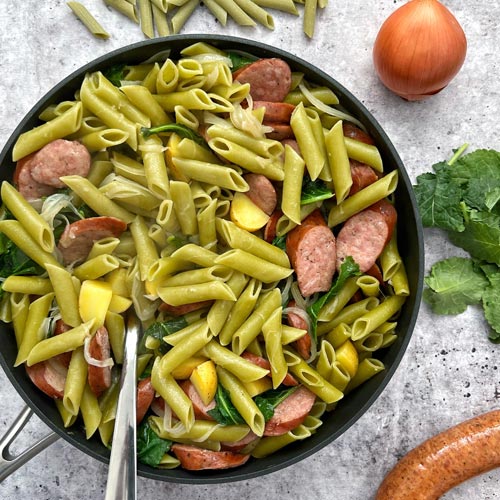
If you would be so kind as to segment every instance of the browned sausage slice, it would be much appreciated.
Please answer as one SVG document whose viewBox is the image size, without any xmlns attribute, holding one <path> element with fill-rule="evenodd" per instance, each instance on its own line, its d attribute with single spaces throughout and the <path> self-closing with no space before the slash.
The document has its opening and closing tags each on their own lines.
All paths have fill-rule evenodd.
<svg viewBox="0 0 500 500">
<path fill-rule="evenodd" d="M 34 153 L 18 161 L 16 167 L 13 178 L 13 180 L 16 185 L 19 192 L 26 200 L 31 201 L 43 198 L 51 195 L 57 190 L 53 187 L 39 183 L 33 179 L 31 174 L 30 163 Z"/>
<path fill-rule="evenodd" d="M 337 236 L 337 269 L 339 269 L 343 261 L 350 255 L 358 265 L 362 273 L 368 271 L 373 265 L 387 243 L 390 239 L 396 222 L 396 211 L 392 205 L 384 199 L 368 208 L 354 215 L 347 220 Z"/>
<path fill-rule="evenodd" d="M 88 383 L 93 393 L 98 397 L 111 385 L 111 367 L 108 366 L 104 367 L 96 366 L 89 363 L 88 366 Z M 104 326 L 98 329 L 90 341 L 89 350 L 90 356 L 95 359 L 101 361 L 108 359 L 111 355 L 111 351 L 108 332 Z"/>
<path fill-rule="evenodd" d="M 250 93 L 254 101 L 260 101 L 283 102 L 290 89 L 291 83 L 291 70 L 288 64 L 280 58 L 264 58 L 256 61 L 244 67 L 233 74 L 233 79 L 237 80 L 241 83 L 250 83 Z"/>
<path fill-rule="evenodd" d="M 264 228 L 264 238 L 268 243 L 272 243 L 276 236 L 277 232 L 277 224 L 283 213 L 281 210 L 275 210 L 271 215 L 269 219 Z"/>
<path fill-rule="evenodd" d="M 270 373 L 266 376 L 271 377 L 271 365 L 268 360 L 260 356 L 254 354 L 248 351 L 244 351 L 241 355 L 241 357 L 262 368 L 269 369 Z M 294 386 L 298 385 L 297 380 L 288 372 L 282 382 L 283 385 L 288 386 Z"/>
<path fill-rule="evenodd" d="M 345 137 L 349 137 L 351 138 L 367 144 L 374 145 L 375 143 L 371 136 L 355 125 L 351 123 L 343 121 L 343 133 Z"/>
<path fill-rule="evenodd" d="M 110 237 L 118 237 L 127 229 L 127 224 L 120 219 L 113 217 L 105 216 L 82 219 L 67 225 L 62 234 L 58 243 L 58 248 L 62 255 L 65 265 L 83 260 L 87 257 L 95 241 Z"/>
<path fill-rule="evenodd" d="M 18 161 L 13 179 L 20 193 L 28 200 L 34 200 L 53 194 L 57 189 L 65 187 L 64 183 L 59 178 L 66 175 L 78 175 L 86 177 L 90 168 L 91 156 L 87 149 L 80 142 L 58 139 L 49 143 L 39 150 Z"/>
<path fill-rule="evenodd" d="M 215 400 L 212 400 L 208 406 L 204 404 L 195 387 L 189 380 L 184 380 L 179 384 L 182 389 L 190 399 L 193 405 L 193 409 L 195 414 L 195 418 L 202 420 L 214 420 L 207 412 L 215 408 L 216 404 Z"/>
<path fill-rule="evenodd" d="M 246 455 L 229 451 L 214 451 L 200 448 L 192 445 L 174 444 L 171 449 L 181 463 L 181 465 L 184 469 L 191 470 L 224 469 L 235 467 L 242 465 L 249 459 L 250 455 Z"/>
<path fill-rule="evenodd" d="M 295 428 L 302 423 L 309 413 L 315 401 L 316 397 L 310 390 L 303 386 L 301 386 L 296 390 L 275 408 L 273 417 L 267 421 L 264 432 L 264 436 L 276 436 L 281 435 Z"/>
<path fill-rule="evenodd" d="M 238 441 L 234 442 L 221 442 L 221 448 L 226 451 L 239 452 L 245 448 L 252 443 L 256 443 L 260 438 L 251 430 L 246 436 Z"/>
<path fill-rule="evenodd" d="M 294 346 L 299 355 L 305 360 L 309 360 L 311 353 L 311 346 L 312 342 L 311 337 L 308 330 L 308 324 L 306 320 L 298 314 L 294 313 L 292 310 L 287 313 L 287 321 L 288 325 L 302 330 L 307 330 L 305 334 L 294 342 Z M 289 302 L 288 307 L 296 307 L 296 303 L 293 300 Z"/>
<path fill-rule="evenodd" d="M 57 188 L 62 188 L 66 186 L 59 178 L 66 175 L 78 175 L 86 178 L 89 171 L 91 162 L 91 157 L 89 152 L 84 145 L 76 141 L 71 141 L 63 139 L 58 139 L 49 143 L 34 154 L 30 162 L 31 175 L 36 182 Z"/>
<path fill-rule="evenodd" d="M 186 315 L 184 314 L 202 309 L 209 306 L 213 303 L 213 300 L 206 300 L 178 306 L 173 306 L 169 304 L 164 302 L 159 306 L 159 310 L 167 312 L 171 315 L 176 317 Z"/>
<path fill-rule="evenodd" d="M 365 187 L 377 181 L 378 177 L 377 173 L 369 166 L 360 162 L 354 160 L 350 160 L 350 168 L 351 172 L 352 184 L 351 188 L 349 192 L 349 197 Z"/>
<path fill-rule="evenodd" d="M 336 243 L 335 238 L 319 210 L 316 210 L 289 232 L 286 241 L 286 250 L 296 274 L 300 291 L 303 296 L 307 297 L 317 292 L 322 292 L 330 289 L 335 270 L 336 252 Z"/>
<path fill-rule="evenodd" d="M 243 176 L 250 189 L 243 194 L 248 196 L 253 202 L 256 205 L 267 214 L 271 215 L 275 209 L 277 204 L 277 193 L 272 183 L 268 178 L 261 174 L 250 173 Z"/>
<path fill-rule="evenodd" d="M 54 336 L 59 334 L 64 333 L 72 329 L 72 327 L 66 324 L 62 319 L 58 319 L 55 324 L 54 331 Z M 56 357 L 62 365 L 66 368 L 68 368 L 72 357 L 72 352 L 67 352 L 60 354 Z"/>
<path fill-rule="evenodd" d="M 293 104 L 282 102 L 260 101 L 254 101 L 253 108 L 256 109 L 261 107 L 265 107 L 264 122 L 290 123 L 290 119 L 295 107 Z"/>
<path fill-rule="evenodd" d="M 147 377 L 139 381 L 137 385 L 137 396 L 136 415 L 137 425 L 141 422 L 152 403 L 155 395 L 155 391 L 151 383 L 151 377 Z"/>
<path fill-rule="evenodd" d="M 265 121 L 264 120 L 263 124 L 272 128 L 273 129 L 271 132 L 267 132 L 266 135 L 267 138 L 272 139 L 279 141 L 282 141 L 287 139 L 291 139 L 295 137 L 292 129 L 290 125 L 285 123 Z"/>
<path fill-rule="evenodd" d="M 37 363 L 31 366 L 26 366 L 26 371 L 29 377 L 35 386 L 51 398 L 62 398 L 64 394 L 64 390 L 67 373 L 67 368 L 62 365 L 56 358 L 53 358 L 48 360 Z"/>
<path fill-rule="evenodd" d="M 500 466 L 500 410 L 494 410 L 461 423 L 432 437 L 412 450 L 400 460 L 384 479 L 377 493 L 376 500 L 436 500 L 449 490 L 467 479 Z"/>
</svg>

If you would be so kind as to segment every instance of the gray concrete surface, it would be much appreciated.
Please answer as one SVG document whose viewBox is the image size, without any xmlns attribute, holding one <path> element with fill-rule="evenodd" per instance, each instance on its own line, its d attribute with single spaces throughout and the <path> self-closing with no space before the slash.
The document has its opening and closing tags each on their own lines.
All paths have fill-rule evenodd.
<svg viewBox="0 0 500 500">
<path fill-rule="evenodd" d="M 436 317 L 422 304 L 416 329 L 404 359 L 385 391 L 359 421 L 336 441 L 303 462 L 267 476 L 243 482 L 208 486 L 176 485 L 139 478 L 139 498 L 179 500 L 212 499 L 308 499 L 367 500 L 372 498 L 384 475 L 400 456 L 430 436 L 460 421 L 500 406 L 500 347 L 488 342 L 486 326 L 480 310 L 472 308 L 457 317 Z M 218 33 L 236 35 L 262 41 L 287 50 L 314 63 L 350 89 L 376 117 L 391 138 L 413 180 L 436 162 L 449 157 L 454 149 L 468 141 L 470 148 L 500 148 L 499 128 L 500 76 L 498 49 L 500 42 L 498 23 L 500 8 L 496 2 L 448 0 L 444 2 L 461 22 L 468 37 L 468 55 L 462 71 L 447 89 L 426 102 L 408 103 L 390 93 L 379 83 L 372 66 L 371 51 L 378 28 L 389 13 L 404 2 L 400 0 L 330 0 L 330 4 L 319 15 L 314 40 L 308 40 L 301 32 L 301 19 L 274 11 L 275 31 L 262 28 L 239 28 L 231 20 L 225 28 L 216 22 L 204 8 L 199 8 L 184 28 L 183 33 Z M 107 9 L 101 0 L 83 1 L 113 36 L 107 41 L 93 39 L 76 19 L 63 0 L 26 0 L 14 2 L 1 1 L 0 11 L 0 144 L 4 143 L 18 122 L 37 100 L 63 77 L 101 54 L 144 38 L 139 28 L 124 17 Z M 0 499 L 11 500 L 32 498 L 58 500 L 68 499 L 93 500 L 104 497 L 107 467 L 60 440 L 0 484 Z M 500 499 L 500 469 L 471 480 L 445 495 L 445 500 Z M 0 433 L 5 432 L 24 404 L 4 375 L 0 372 Z M 426 269 L 438 259 L 459 253 L 437 231 L 425 231 Z M 48 432 L 36 417 L 28 426 L 15 450 Z"/>
</svg>

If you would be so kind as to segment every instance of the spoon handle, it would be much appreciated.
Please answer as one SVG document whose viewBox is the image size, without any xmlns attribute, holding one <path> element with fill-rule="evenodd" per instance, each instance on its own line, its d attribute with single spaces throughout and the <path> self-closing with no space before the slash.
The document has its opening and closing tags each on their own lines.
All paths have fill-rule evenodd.
<svg viewBox="0 0 500 500">
<path fill-rule="evenodd" d="M 137 471 L 136 448 L 136 376 L 137 344 L 140 334 L 141 324 L 135 314 L 129 314 L 127 320 L 127 328 L 124 349 L 124 360 L 122 368 L 119 393 L 109 467 L 105 500 L 135 500 L 137 496 Z"/>
</svg>

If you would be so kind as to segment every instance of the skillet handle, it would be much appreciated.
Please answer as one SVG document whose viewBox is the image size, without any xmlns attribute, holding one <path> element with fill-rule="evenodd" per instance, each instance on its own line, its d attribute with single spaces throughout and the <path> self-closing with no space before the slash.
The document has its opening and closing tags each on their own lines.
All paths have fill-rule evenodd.
<svg viewBox="0 0 500 500">
<path fill-rule="evenodd" d="M 0 482 L 1 482 L 23 465 L 58 439 L 60 437 L 55 433 L 51 433 L 45 436 L 29 448 L 25 450 L 17 455 L 13 455 L 9 450 L 10 446 L 18 436 L 33 414 L 33 411 L 26 405 L 12 426 L 9 428 L 4 436 L 0 438 Z"/>
</svg>

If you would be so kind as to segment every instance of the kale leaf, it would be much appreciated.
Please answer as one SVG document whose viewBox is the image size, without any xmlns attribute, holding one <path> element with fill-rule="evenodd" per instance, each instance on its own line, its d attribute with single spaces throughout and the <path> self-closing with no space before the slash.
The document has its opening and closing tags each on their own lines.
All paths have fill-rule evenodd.
<svg viewBox="0 0 500 500">
<path fill-rule="evenodd" d="M 147 420 L 144 420 L 139 426 L 137 430 L 137 460 L 152 467 L 157 467 L 160 463 L 162 458 L 172 445 L 172 441 L 160 438 L 152 428 Z"/>
<path fill-rule="evenodd" d="M 223 425 L 233 425 L 244 424 L 245 422 L 243 418 L 231 401 L 229 392 L 219 383 L 217 389 L 215 397 L 216 405 L 214 409 L 208 411 L 207 413 L 214 418 L 215 421 Z"/>
</svg>

